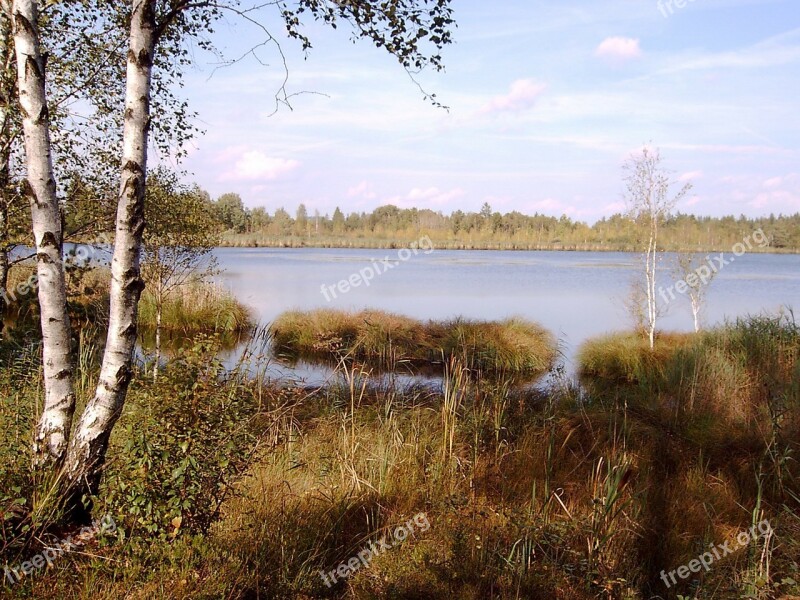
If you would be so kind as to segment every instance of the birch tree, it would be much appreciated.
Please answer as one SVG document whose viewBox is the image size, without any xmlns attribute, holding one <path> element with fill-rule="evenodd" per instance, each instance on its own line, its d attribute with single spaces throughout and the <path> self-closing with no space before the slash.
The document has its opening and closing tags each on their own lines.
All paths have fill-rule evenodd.
<svg viewBox="0 0 800 600">
<path fill-rule="evenodd" d="M 218 226 L 210 204 L 198 188 L 191 189 L 181 188 L 176 175 L 164 169 L 159 169 L 148 176 L 146 200 L 147 227 L 143 242 L 143 277 L 155 308 L 155 352 L 152 381 L 157 382 L 161 356 L 162 318 L 165 303 L 171 295 L 191 281 L 205 281 L 217 272 L 217 263 L 211 252 L 219 243 L 219 236 L 215 233 Z"/>
<path fill-rule="evenodd" d="M 659 150 L 651 150 L 645 147 L 640 155 L 632 157 L 624 166 L 625 198 L 629 217 L 641 228 L 644 248 L 642 256 L 644 294 L 644 324 L 650 347 L 654 349 L 655 333 L 661 310 L 656 292 L 657 282 L 657 272 L 662 252 L 659 246 L 659 230 L 670 215 L 676 205 L 691 189 L 691 184 L 684 185 L 678 192 L 673 195 L 671 189 L 674 183 L 661 165 L 661 158 Z"/>
<path fill-rule="evenodd" d="M 269 42 L 276 43 L 266 26 L 255 18 L 256 9 L 276 10 L 290 36 L 301 40 L 305 50 L 312 46 L 301 29 L 301 15 L 305 12 L 335 28 L 341 20 L 352 26 L 355 37 L 363 37 L 393 54 L 409 74 L 428 65 L 442 69 L 440 49 L 450 41 L 451 13 L 448 0 L 388 0 L 384 3 L 301 0 L 292 7 L 271 1 L 240 10 L 237 2 L 194 2 L 190 0 L 131 0 L 129 17 L 121 20 L 129 25 L 126 61 L 121 164 L 111 276 L 109 325 L 98 385 L 72 436 L 64 465 L 66 501 L 74 518 L 81 518 L 81 501 L 96 492 L 111 432 L 121 413 L 133 371 L 133 355 L 137 334 L 137 308 L 143 285 L 140 268 L 143 231 L 148 139 L 152 122 L 151 99 L 154 87 L 163 90 L 166 79 L 156 73 L 178 73 L 190 60 L 185 41 L 192 37 L 202 49 L 210 46 L 204 36 L 224 9 L 261 28 Z M 62 257 L 63 238 L 49 130 L 49 116 L 39 29 L 39 6 L 37 0 L 0 0 L 12 17 L 21 112 L 23 116 L 27 173 L 26 193 L 31 203 L 41 284 L 39 292 L 45 351 L 45 435 L 37 435 L 41 453 L 57 460 L 68 438 L 74 403 L 71 380 L 72 368 Z M 180 128 L 168 132 L 179 144 L 189 134 Z M 429 55 L 420 49 L 426 40 L 434 49 Z M 88 0 L 75 1 L 78 7 L 92 6 Z M 98 1 L 98 6 L 121 6 Z"/>
<path fill-rule="evenodd" d="M 14 56 L 11 27 L 7 6 L 3 6 L 0 12 L 0 335 L 4 326 L 3 319 L 6 312 L 6 295 L 9 270 L 9 255 L 11 248 L 9 243 L 11 210 L 17 195 L 10 185 L 10 161 L 13 120 L 16 87 L 15 83 Z"/>
<path fill-rule="evenodd" d="M 70 486 L 67 491 L 69 503 L 76 507 L 84 490 L 94 491 L 99 481 L 99 467 L 104 459 L 111 431 L 120 414 L 132 373 L 132 359 L 137 333 L 137 315 L 138 301 L 144 285 L 140 276 L 140 252 L 144 227 L 144 203 L 151 82 L 157 32 L 155 0 L 132 0 L 129 46 L 127 58 L 121 183 L 118 201 L 114 248 L 111 264 L 110 305 L 107 339 L 96 392 L 85 408 L 71 442 L 66 464 L 66 472 Z"/>
<path fill-rule="evenodd" d="M 700 318 L 706 302 L 708 287 L 718 271 L 709 268 L 707 256 L 695 253 L 679 253 L 676 258 L 673 271 L 676 278 L 686 284 L 686 293 L 690 304 L 695 332 L 699 332 L 701 328 Z"/>
<path fill-rule="evenodd" d="M 38 282 L 38 298 L 40 307 L 45 398 L 41 418 L 35 435 L 34 459 L 38 464 L 60 459 L 66 449 L 75 407 L 75 396 L 73 388 L 73 356 L 71 350 L 71 331 L 66 305 L 66 291 L 63 259 L 63 235 L 61 214 L 56 189 L 49 128 L 50 124 L 45 82 L 45 69 L 40 47 L 38 3 L 34 0 L 14 0 L 11 9 L 19 101 L 24 136 L 27 176 L 23 183 L 24 195 L 29 199 L 35 245 Z"/>
</svg>

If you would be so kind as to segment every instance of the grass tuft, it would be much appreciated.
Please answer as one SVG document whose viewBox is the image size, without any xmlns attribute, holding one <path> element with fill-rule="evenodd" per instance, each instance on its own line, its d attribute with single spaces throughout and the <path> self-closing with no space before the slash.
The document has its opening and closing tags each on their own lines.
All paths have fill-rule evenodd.
<svg viewBox="0 0 800 600">
<path fill-rule="evenodd" d="M 366 310 L 357 313 L 323 309 L 308 312 L 292 311 L 282 314 L 273 324 L 273 343 L 277 353 L 310 359 L 335 362 L 344 356 L 363 361 L 379 369 L 394 370 L 402 366 L 438 368 L 452 357 L 457 357 L 473 372 L 505 373 L 523 375 L 541 374 L 549 369 L 555 361 L 557 350 L 554 337 L 537 324 L 515 318 L 497 322 L 472 321 L 460 318 L 449 321 L 424 323 L 408 317 L 374 310 Z"/>
<path fill-rule="evenodd" d="M 168 333 L 180 333 L 184 334 L 209 333 L 238 334 L 251 330 L 254 324 L 254 319 L 250 309 L 241 303 L 226 289 L 220 285 L 202 282 L 192 282 L 174 291 L 163 304 L 162 329 Z M 139 304 L 139 323 L 145 329 L 154 329 L 156 320 L 156 306 L 154 296 L 145 288 Z"/>
</svg>

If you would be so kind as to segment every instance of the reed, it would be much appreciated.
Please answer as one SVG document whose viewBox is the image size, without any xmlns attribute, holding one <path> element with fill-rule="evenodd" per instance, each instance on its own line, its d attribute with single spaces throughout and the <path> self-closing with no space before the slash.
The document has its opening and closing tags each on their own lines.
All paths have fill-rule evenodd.
<svg viewBox="0 0 800 600">
<path fill-rule="evenodd" d="M 551 334 L 536 324 L 519 319 L 510 319 L 498 322 L 485 322 L 462 319 L 424 323 L 408 317 L 374 310 L 366 310 L 357 313 L 325 309 L 306 312 L 293 311 L 282 314 L 273 324 L 275 353 L 335 363 L 342 356 L 346 355 L 382 370 L 396 371 L 403 368 L 424 367 L 438 369 L 452 357 L 457 357 L 465 367 L 478 376 L 483 372 L 534 375 L 543 374 L 553 363 L 557 354 L 556 344 Z"/>
<path fill-rule="evenodd" d="M 369 377 L 369 369 L 344 354 L 334 383 L 319 389 L 283 387 L 221 368 L 212 338 L 203 337 L 167 365 L 157 383 L 135 377 L 129 402 L 111 442 L 115 459 L 109 466 L 101 509 L 111 511 L 127 534 L 60 558 L 54 568 L 23 581 L 14 592 L 37 598 L 218 598 L 499 598 L 544 598 L 597 599 L 791 597 L 800 594 L 796 563 L 800 550 L 800 468 L 798 464 L 798 333 L 793 321 L 749 319 L 691 338 L 665 355 L 664 365 L 640 364 L 639 378 L 605 382 L 595 390 L 580 389 L 561 372 L 536 388 L 521 390 L 501 380 L 474 379 L 458 353 L 442 360 L 443 389 L 393 386 Z M 35 404 L 38 380 L 34 348 L 17 352 L 0 375 L 0 434 L 12 444 L 14 411 Z M 774 538 L 760 540 L 673 587 L 666 589 L 659 574 L 689 563 L 713 543 L 719 545 L 766 517 L 776 532 Z M 347 579 L 327 588 L 322 577 L 420 512 L 431 526 L 378 555 Z M 734 399 L 711 395 L 711 381 L 729 371 L 731 386 L 742 368 L 749 379 Z M 26 460 L 17 459 L 1 469 L 26 469 Z M 751 410 L 730 408 L 740 401 Z M 4 484 L 12 475 L 0 469 Z"/>
<path fill-rule="evenodd" d="M 163 303 L 162 328 L 166 333 L 175 332 L 186 335 L 203 332 L 232 333 L 241 333 L 251 330 L 254 324 L 254 318 L 250 309 L 237 300 L 233 294 L 221 285 L 204 282 L 193 282 L 176 289 Z M 146 288 L 139 303 L 139 323 L 146 330 L 155 329 L 156 319 L 156 300 Z"/>
</svg>

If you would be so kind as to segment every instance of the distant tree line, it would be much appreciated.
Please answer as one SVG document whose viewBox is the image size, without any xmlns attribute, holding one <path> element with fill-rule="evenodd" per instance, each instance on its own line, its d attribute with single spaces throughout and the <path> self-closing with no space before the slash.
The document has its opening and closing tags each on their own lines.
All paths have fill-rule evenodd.
<svg viewBox="0 0 800 600">
<path fill-rule="evenodd" d="M 347 214 L 337 207 L 332 214 L 309 213 L 305 204 L 300 204 L 293 216 L 282 207 L 271 214 L 263 207 L 247 209 L 238 194 L 227 193 L 212 203 L 218 219 L 222 244 L 237 246 L 339 246 L 401 245 L 426 234 L 441 247 L 460 248 L 513 248 L 526 249 L 545 248 L 631 250 L 638 245 L 640 230 L 627 215 L 617 214 L 603 218 L 592 225 L 563 216 L 556 217 L 540 214 L 526 215 L 517 211 L 501 214 L 485 203 L 479 212 L 455 211 L 448 215 L 428 209 L 402 208 L 392 205 L 381 206 L 370 212 L 352 212 Z M 678 213 L 665 220 L 659 244 L 665 250 L 726 250 L 760 227 L 770 239 L 769 248 L 776 251 L 795 251 L 800 249 L 800 214 L 750 218 L 745 216 L 705 217 Z"/>
</svg>

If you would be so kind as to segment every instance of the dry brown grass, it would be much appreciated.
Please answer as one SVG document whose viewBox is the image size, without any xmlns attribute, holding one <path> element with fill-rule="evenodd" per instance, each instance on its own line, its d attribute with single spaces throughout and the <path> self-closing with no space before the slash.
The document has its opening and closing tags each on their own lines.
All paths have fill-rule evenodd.
<svg viewBox="0 0 800 600">
<path fill-rule="evenodd" d="M 323 309 L 306 312 L 292 311 L 280 315 L 272 325 L 274 345 L 277 353 L 336 363 L 344 357 L 360 360 L 378 369 L 395 370 L 404 367 L 432 367 L 438 369 L 452 357 L 458 357 L 471 371 L 479 372 L 540 375 L 552 366 L 557 352 L 554 337 L 536 324 L 519 319 L 509 319 L 498 322 L 484 322 L 462 319 L 424 323 L 408 317 L 374 310 L 367 310 L 356 313 Z"/>
</svg>

